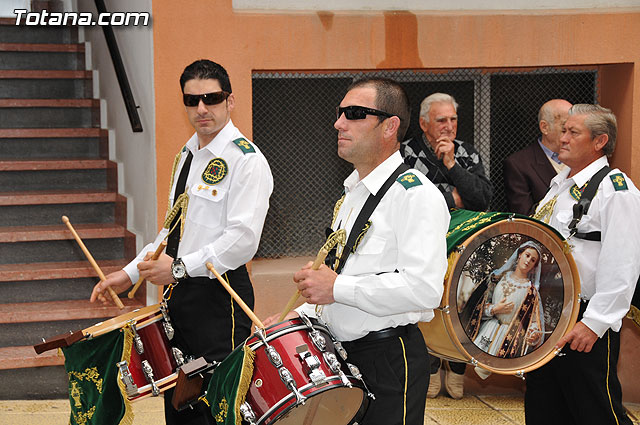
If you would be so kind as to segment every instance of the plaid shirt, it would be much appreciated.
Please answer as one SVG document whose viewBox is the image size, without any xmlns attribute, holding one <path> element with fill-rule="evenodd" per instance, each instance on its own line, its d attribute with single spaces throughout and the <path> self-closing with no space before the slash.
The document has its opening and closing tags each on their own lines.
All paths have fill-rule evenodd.
<svg viewBox="0 0 640 425">
<path fill-rule="evenodd" d="M 431 146 L 423 132 L 420 136 L 416 136 L 401 143 L 400 151 L 405 163 L 426 175 L 443 194 L 449 208 L 456 208 L 455 203 L 451 193 L 456 187 L 466 209 L 476 211 L 483 211 L 487 209 L 492 195 L 492 184 L 485 174 L 481 158 L 471 144 L 458 140 L 454 140 L 454 155 L 456 163 L 449 171 L 444 165 L 442 160 L 438 160 Z"/>
</svg>

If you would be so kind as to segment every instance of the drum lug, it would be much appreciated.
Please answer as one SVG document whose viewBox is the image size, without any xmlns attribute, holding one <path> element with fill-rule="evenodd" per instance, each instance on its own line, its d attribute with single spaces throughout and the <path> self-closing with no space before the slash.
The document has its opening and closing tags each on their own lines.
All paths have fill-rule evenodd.
<svg viewBox="0 0 640 425">
<path fill-rule="evenodd" d="M 305 344 L 295 348 L 298 355 L 308 376 L 316 387 L 326 382 L 326 376 L 324 372 L 320 369 L 320 362 L 317 356 L 312 355 L 308 350 L 308 346 Z"/>
<path fill-rule="evenodd" d="M 173 346 L 171 350 L 174 358 L 178 367 L 179 367 L 185 364 L 185 359 L 183 353 L 178 348 L 174 347 Z"/>
<path fill-rule="evenodd" d="M 375 395 L 369 391 L 369 390 L 366 384 L 363 379 L 362 375 L 359 370 L 356 366 L 350 363 L 346 363 L 349 369 L 351 374 L 357 379 L 362 382 L 366 392 L 367 392 L 367 396 L 373 400 L 375 400 Z"/>
<path fill-rule="evenodd" d="M 325 360 L 325 361 L 329 367 L 334 373 L 338 374 L 343 384 L 344 385 L 352 389 L 352 384 L 342 370 L 340 363 L 337 358 L 335 354 L 328 352 L 322 354 Z"/>
<path fill-rule="evenodd" d="M 136 328 L 135 323 L 131 322 L 129 325 L 131 330 L 133 334 L 133 342 L 136 352 L 141 355 L 144 353 L 144 345 L 138 333 Z"/>
<path fill-rule="evenodd" d="M 448 305 L 445 306 L 440 308 L 437 308 L 442 311 L 444 314 L 449 315 L 450 313 L 450 306 Z"/>
<path fill-rule="evenodd" d="M 269 345 L 265 347 L 265 351 L 269 360 L 276 368 L 280 368 L 281 367 L 283 363 L 281 357 L 275 348 Z"/>
<path fill-rule="evenodd" d="M 120 381 L 124 384 L 126 393 L 128 397 L 133 397 L 138 394 L 138 388 L 134 381 L 129 369 L 127 361 L 117 362 L 116 366 L 118 367 L 120 374 Z"/>
<path fill-rule="evenodd" d="M 154 377 L 153 370 L 150 364 L 147 360 L 143 360 L 142 363 L 142 370 L 148 383 L 150 383 L 152 387 L 152 395 L 157 397 L 160 393 L 159 389 L 156 384 L 154 380 Z"/>
<path fill-rule="evenodd" d="M 244 402 L 240 407 L 240 413 L 241 413 L 244 420 L 246 422 L 250 425 L 256 425 L 256 416 L 251 407 L 247 402 Z"/>
<path fill-rule="evenodd" d="M 334 347 L 335 349 L 343 360 L 346 361 L 347 357 L 347 353 L 345 349 L 343 347 L 340 341 L 334 341 Z"/>
<path fill-rule="evenodd" d="M 295 394 L 296 400 L 296 404 L 305 404 L 306 397 L 299 392 L 297 385 L 290 371 L 285 367 L 279 367 L 279 374 L 282 381 L 291 392 Z"/>
<path fill-rule="evenodd" d="M 170 320 L 168 313 L 168 309 L 166 304 L 167 303 L 163 302 L 160 305 L 160 310 L 163 316 L 163 323 L 162 323 L 164 331 L 168 339 L 171 340 L 173 339 L 175 332 Z"/>
<path fill-rule="evenodd" d="M 515 373 L 515 376 L 521 378 L 523 380 L 525 380 L 525 372 L 522 370 L 520 370 Z"/>
<path fill-rule="evenodd" d="M 299 313 L 301 319 L 304 323 L 306 327 L 310 330 L 309 334 L 314 345 L 321 351 L 326 351 L 326 340 L 317 329 L 315 329 L 312 323 L 308 317 L 303 311 Z"/>
</svg>

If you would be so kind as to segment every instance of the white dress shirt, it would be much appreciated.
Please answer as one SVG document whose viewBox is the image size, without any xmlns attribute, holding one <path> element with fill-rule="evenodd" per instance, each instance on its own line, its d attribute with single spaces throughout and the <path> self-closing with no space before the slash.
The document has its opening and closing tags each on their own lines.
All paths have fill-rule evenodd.
<svg viewBox="0 0 640 425">
<path fill-rule="evenodd" d="M 433 309 L 440 305 L 444 288 L 444 276 L 447 268 L 446 239 L 450 216 L 443 195 L 423 174 L 416 170 L 409 170 L 419 178 L 420 184 L 407 188 L 395 180 L 370 217 L 371 225 L 355 251 L 349 256 L 341 273 L 335 281 L 333 292 L 335 302 L 318 308 L 322 318 L 340 341 L 353 341 L 374 331 L 433 319 Z M 402 162 L 400 152 L 396 152 L 361 180 L 356 170 L 344 181 L 345 197 L 334 223 L 334 230 L 344 228 L 349 233 L 360 211 L 370 194 L 376 194 L 390 175 Z M 304 304 L 296 310 L 316 317 L 316 305 Z"/>
<path fill-rule="evenodd" d="M 273 187 L 273 178 L 265 157 L 254 144 L 247 145 L 255 152 L 247 152 L 232 141 L 245 137 L 230 121 L 205 148 L 199 149 L 197 133 L 192 136 L 180 154 L 180 162 L 175 172 L 170 193 L 170 205 L 173 205 L 175 189 L 180 172 L 187 156 L 188 149 L 193 155 L 185 190 L 189 197 L 183 235 L 178 248 L 178 257 L 184 261 L 189 277 L 203 276 L 214 277 L 204 265 L 209 261 L 220 274 L 238 268 L 253 258 L 257 250 Z M 168 234 L 168 229 L 163 228 L 153 243 L 146 246 L 124 269 L 134 283 L 139 277 L 137 266 L 147 252 L 153 251 Z M 227 174 L 217 184 L 208 184 L 203 179 L 203 174 L 211 160 L 221 158 L 227 164 Z"/>
<path fill-rule="evenodd" d="M 583 216 L 577 227 L 578 232 L 584 233 L 596 231 L 601 231 L 601 241 L 591 241 L 573 237 L 568 240 L 579 272 L 582 298 L 590 301 L 581 321 L 600 337 L 610 328 L 615 331 L 620 331 L 623 316 L 628 312 L 640 270 L 640 193 L 631 180 L 618 169 L 613 169 L 601 182 L 590 206 L 587 214 Z M 538 210 L 557 195 L 557 200 L 549 224 L 561 233 L 566 239 L 570 236 L 568 226 L 573 218 L 573 205 L 578 202 L 571 196 L 570 191 L 574 184 L 580 188 L 609 161 L 603 155 L 571 178 L 567 178 L 570 170 L 565 170 L 552 179 L 549 191 L 540 203 Z M 611 177 L 622 173 L 628 189 L 616 190 Z"/>
</svg>

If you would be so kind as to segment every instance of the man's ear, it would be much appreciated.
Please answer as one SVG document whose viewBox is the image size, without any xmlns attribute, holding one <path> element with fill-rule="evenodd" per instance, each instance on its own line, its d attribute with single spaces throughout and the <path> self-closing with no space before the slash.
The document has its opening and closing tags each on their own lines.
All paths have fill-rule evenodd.
<svg viewBox="0 0 640 425">
<path fill-rule="evenodd" d="M 546 136 L 549 132 L 549 128 L 550 126 L 548 122 L 544 120 L 541 120 L 539 123 L 539 127 L 541 134 L 545 135 Z"/>
<path fill-rule="evenodd" d="M 422 131 L 426 133 L 428 125 L 425 118 L 421 116 L 419 118 L 419 125 L 422 130 Z"/>
<path fill-rule="evenodd" d="M 606 145 L 608 141 L 608 135 L 606 134 L 601 134 L 594 139 L 594 147 L 596 151 L 601 151 Z"/>
<path fill-rule="evenodd" d="M 396 116 L 391 117 L 386 119 L 384 124 L 385 124 L 384 128 L 385 136 L 388 137 L 392 137 L 395 141 L 397 138 L 397 134 L 399 130 L 400 118 Z"/>
</svg>

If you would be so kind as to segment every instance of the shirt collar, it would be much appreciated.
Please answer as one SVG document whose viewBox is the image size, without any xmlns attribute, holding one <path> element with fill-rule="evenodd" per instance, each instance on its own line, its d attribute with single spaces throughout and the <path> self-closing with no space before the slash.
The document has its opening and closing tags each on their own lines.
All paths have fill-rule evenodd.
<svg viewBox="0 0 640 425">
<path fill-rule="evenodd" d="M 226 144 L 233 140 L 233 132 L 235 131 L 235 127 L 230 119 L 229 121 L 211 141 L 203 148 L 210 151 L 215 156 L 221 156 Z M 199 144 L 197 133 L 194 133 L 185 146 L 194 154 L 199 150 L 198 146 Z"/>
<path fill-rule="evenodd" d="M 578 187 L 581 187 L 593 177 L 600 169 L 606 165 L 609 165 L 606 155 L 604 155 L 594 161 L 586 167 L 574 175 L 572 179 Z"/>
<path fill-rule="evenodd" d="M 558 157 L 558 153 L 555 152 L 550 149 L 542 143 L 541 138 L 538 138 L 538 142 L 540 146 L 546 155 L 555 162 L 559 164 L 562 164 Z"/>
<path fill-rule="evenodd" d="M 379 190 L 388 178 L 391 173 L 403 162 L 401 154 L 397 151 L 396 151 L 380 164 L 364 178 L 360 180 L 357 170 L 355 170 L 344 180 L 344 185 L 347 192 L 351 191 L 361 182 L 371 194 L 376 195 Z"/>
</svg>

